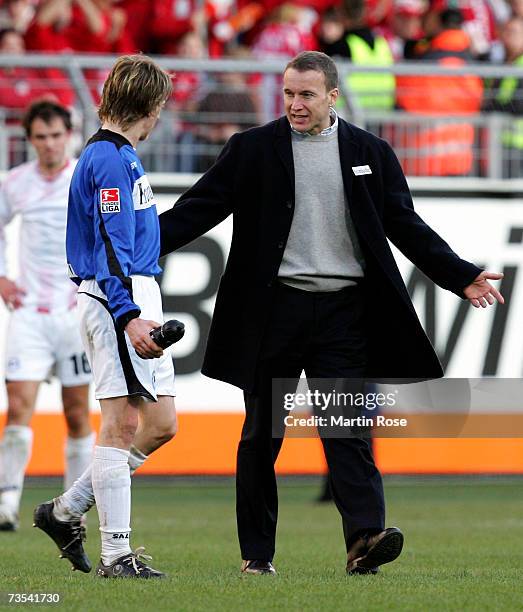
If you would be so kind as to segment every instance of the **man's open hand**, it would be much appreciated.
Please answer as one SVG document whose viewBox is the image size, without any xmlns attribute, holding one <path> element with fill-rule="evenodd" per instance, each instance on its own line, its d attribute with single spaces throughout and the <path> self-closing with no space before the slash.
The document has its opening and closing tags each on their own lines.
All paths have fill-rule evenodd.
<svg viewBox="0 0 523 612">
<path fill-rule="evenodd" d="M 497 302 L 504 305 L 504 299 L 498 290 L 489 283 L 487 279 L 494 280 L 499 280 L 503 278 L 504 274 L 482 271 L 472 283 L 465 287 L 463 291 L 465 296 L 473 306 L 477 308 L 481 307 L 486 308 L 489 304 L 491 305 Z"/>
<path fill-rule="evenodd" d="M 150 331 L 162 324 L 150 320 L 146 320 L 139 318 L 135 318 L 130 320 L 125 329 L 134 348 L 140 356 L 147 359 L 158 358 L 163 355 L 163 350 L 154 342 L 150 336 Z"/>
</svg>

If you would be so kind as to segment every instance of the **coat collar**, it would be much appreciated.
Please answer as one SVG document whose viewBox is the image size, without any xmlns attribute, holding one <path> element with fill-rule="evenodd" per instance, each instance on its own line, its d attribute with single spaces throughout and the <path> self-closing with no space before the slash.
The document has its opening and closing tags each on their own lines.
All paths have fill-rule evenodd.
<svg viewBox="0 0 523 612">
<path fill-rule="evenodd" d="M 287 119 L 284 115 L 275 122 L 275 146 L 278 154 L 286 170 L 292 186 L 292 192 L 294 195 L 295 184 L 294 168 L 290 126 Z"/>
<path fill-rule="evenodd" d="M 355 130 L 352 125 L 347 122 L 340 117 L 338 129 L 338 139 L 343 180 L 346 194 L 350 196 L 352 188 L 352 168 L 355 164 L 359 149 L 359 145 L 356 138 Z M 293 194 L 295 187 L 294 168 L 291 137 L 291 131 L 288 119 L 284 116 L 275 121 L 275 146 L 278 154 L 285 168 L 291 183 Z"/>
</svg>

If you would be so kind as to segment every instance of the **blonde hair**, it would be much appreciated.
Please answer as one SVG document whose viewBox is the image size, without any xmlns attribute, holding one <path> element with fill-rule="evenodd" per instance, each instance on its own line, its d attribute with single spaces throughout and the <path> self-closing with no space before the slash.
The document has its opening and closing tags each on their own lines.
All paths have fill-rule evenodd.
<svg viewBox="0 0 523 612">
<path fill-rule="evenodd" d="M 161 68 L 150 58 L 144 55 L 121 56 L 116 62 L 104 83 L 101 102 L 98 111 L 98 115 L 101 121 L 112 121 L 124 129 L 128 128 L 137 121 L 154 113 L 168 98 L 172 92 L 172 85 L 171 76 Z"/>
</svg>

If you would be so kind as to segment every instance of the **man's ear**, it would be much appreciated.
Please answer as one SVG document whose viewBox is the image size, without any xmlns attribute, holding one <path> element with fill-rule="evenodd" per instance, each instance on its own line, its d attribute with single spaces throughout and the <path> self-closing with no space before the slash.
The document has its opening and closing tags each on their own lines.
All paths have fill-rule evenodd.
<svg viewBox="0 0 523 612">
<path fill-rule="evenodd" d="M 339 95 L 339 89 L 337 88 L 333 88 L 329 93 L 329 102 L 330 106 L 335 106 L 336 101 Z"/>
</svg>

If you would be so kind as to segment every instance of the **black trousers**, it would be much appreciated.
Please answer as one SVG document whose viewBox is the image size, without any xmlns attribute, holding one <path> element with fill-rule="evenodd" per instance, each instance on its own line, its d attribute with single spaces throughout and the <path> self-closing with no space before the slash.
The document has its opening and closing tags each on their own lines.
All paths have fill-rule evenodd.
<svg viewBox="0 0 523 612">
<path fill-rule="evenodd" d="M 308 378 L 363 378 L 366 364 L 366 331 L 364 291 L 361 285 L 349 287 L 338 292 L 314 293 L 279 285 L 277 290 L 260 354 L 256 393 L 244 394 L 246 414 L 237 456 L 237 522 L 242 559 L 273 560 L 278 508 L 277 488 L 274 465 L 282 444 L 282 438 L 272 438 L 272 378 L 298 379 L 303 369 Z M 373 458 L 370 441 L 361 437 L 342 438 L 325 438 L 322 441 L 328 466 L 334 500 L 341 515 L 347 548 L 358 530 L 383 530 L 385 514 L 382 480 Z"/>
</svg>

